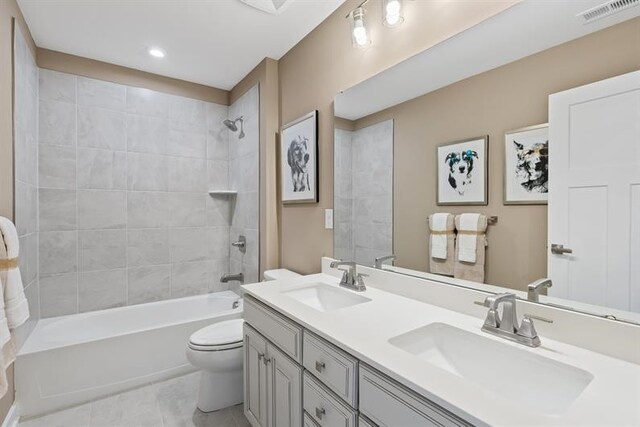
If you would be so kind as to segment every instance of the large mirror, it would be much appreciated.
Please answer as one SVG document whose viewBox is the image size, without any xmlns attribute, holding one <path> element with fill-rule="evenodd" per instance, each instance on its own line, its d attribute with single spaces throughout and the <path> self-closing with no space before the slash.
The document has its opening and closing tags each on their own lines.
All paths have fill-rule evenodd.
<svg viewBox="0 0 640 427">
<path fill-rule="evenodd" d="M 590 22 L 580 13 L 598 5 L 600 0 L 545 2 L 525 0 L 504 12 L 437 45 L 335 96 L 334 257 L 374 266 L 375 259 L 394 254 L 396 259 L 378 262 L 381 268 L 492 292 L 514 292 L 521 298 L 640 324 L 640 143 L 640 7 L 631 7 Z"/>
</svg>

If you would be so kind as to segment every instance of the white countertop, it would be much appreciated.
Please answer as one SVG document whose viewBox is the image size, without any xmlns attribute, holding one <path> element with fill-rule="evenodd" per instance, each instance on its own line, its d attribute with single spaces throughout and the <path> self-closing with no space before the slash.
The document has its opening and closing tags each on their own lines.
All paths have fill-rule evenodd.
<svg viewBox="0 0 640 427">
<path fill-rule="evenodd" d="M 640 366 L 578 347 L 541 337 L 542 345 L 537 348 L 530 348 L 481 332 L 482 321 L 477 318 L 397 295 L 371 287 L 359 294 L 371 299 L 369 302 L 329 312 L 319 312 L 281 292 L 319 282 L 337 287 L 339 279 L 325 274 L 316 274 L 295 279 L 244 285 L 245 292 L 266 304 L 363 361 L 452 412 L 475 424 L 514 426 L 565 426 L 569 425 L 640 426 Z M 578 398 L 562 415 L 550 416 L 531 411 L 531 405 L 519 406 L 499 396 L 493 395 L 474 383 L 435 366 L 389 343 L 390 338 L 434 322 L 443 323 L 496 340 L 503 344 L 517 347 L 590 372 L 594 378 Z"/>
</svg>

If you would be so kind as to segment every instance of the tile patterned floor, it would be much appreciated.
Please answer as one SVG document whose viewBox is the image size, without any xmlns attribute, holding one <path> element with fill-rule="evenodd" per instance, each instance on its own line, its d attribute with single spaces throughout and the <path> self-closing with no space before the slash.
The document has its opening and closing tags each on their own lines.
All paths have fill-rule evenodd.
<svg viewBox="0 0 640 427">
<path fill-rule="evenodd" d="M 197 409 L 196 404 L 199 376 L 199 372 L 153 384 L 48 415 L 19 422 L 19 427 L 187 427 L 249 427 L 250 425 L 243 413 L 243 406 L 240 405 L 209 413 L 203 413 Z"/>
</svg>

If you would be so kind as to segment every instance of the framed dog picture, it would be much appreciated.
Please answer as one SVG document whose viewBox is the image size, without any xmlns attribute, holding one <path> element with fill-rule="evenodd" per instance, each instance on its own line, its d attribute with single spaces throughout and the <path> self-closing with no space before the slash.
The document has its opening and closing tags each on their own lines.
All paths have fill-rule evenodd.
<svg viewBox="0 0 640 427">
<path fill-rule="evenodd" d="M 487 179 L 488 173 L 488 135 L 445 144 L 437 146 L 437 205 L 488 205 Z"/>
<path fill-rule="evenodd" d="M 303 203 L 318 203 L 318 164 L 317 149 L 318 145 L 317 136 L 317 111 L 314 111 L 284 126 L 281 132 L 281 166 L 282 198 L 284 204 Z"/>
<path fill-rule="evenodd" d="M 549 141 L 548 124 L 543 124 L 511 131 L 505 134 L 505 161 L 504 184 L 504 204 L 548 204 L 548 145 Z"/>
</svg>

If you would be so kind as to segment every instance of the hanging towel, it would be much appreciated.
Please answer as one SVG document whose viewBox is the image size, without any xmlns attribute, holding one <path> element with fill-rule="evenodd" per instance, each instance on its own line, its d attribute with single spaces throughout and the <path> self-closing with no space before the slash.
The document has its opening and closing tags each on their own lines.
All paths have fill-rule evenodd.
<svg viewBox="0 0 640 427">
<path fill-rule="evenodd" d="M 457 232 L 454 271 L 454 277 L 466 280 L 477 282 L 484 283 L 485 269 L 485 248 L 487 244 L 486 237 L 487 219 L 485 215 L 477 214 L 463 214 L 456 216 L 455 221 Z"/>
<path fill-rule="evenodd" d="M 16 229 L 13 223 L 7 218 L 0 217 L 0 233 L 6 249 L 6 257 L 0 260 L 0 270 L 6 270 L 6 282 L 3 283 L 3 290 L 4 312 L 9 329 L 13 329 L 23 324 L 29 318 L 29 312 L 28 303 L 24 293 L 23 285 L 21 275 L 18 267 L 19 243 Z"/>
<path fill-rule="evenodd" d="M 454 222 L 454 215 L 447 213 L 437 213 L 429 216 L 429 227 L 431 232 L 429 242 L 430 260 L 430 272 L 436 274 L 453 276 L 454 272 L 454 245 L 455 241 Z"/>
</svg>

